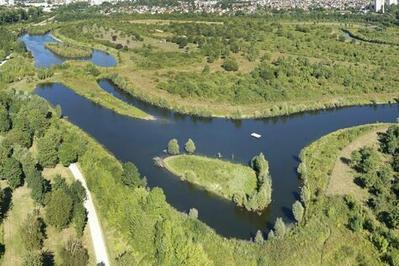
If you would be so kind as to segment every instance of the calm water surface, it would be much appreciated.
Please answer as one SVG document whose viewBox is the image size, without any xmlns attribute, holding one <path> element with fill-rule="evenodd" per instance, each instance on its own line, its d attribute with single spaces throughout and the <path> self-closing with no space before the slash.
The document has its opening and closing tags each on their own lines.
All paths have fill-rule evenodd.
<svg viewBox="0 0 399 266">
<path fill-rule="evenodd" d="M 120 90 L 107 80 L 100 80 L 99 85 L 114 96 L 137 106 L 158 118 L 156 121 L 144 121 L 119 115 L 110 110 L 101 107 L 78 95 L 61 84 L 51 84 L 38 87 L 36 92 L 53 104 L 60 104 L 64 113 L 71 122 L 88 132 L 121 160 L 134 162 L 144 176 L 148 178 L 149 185 L 162 187 L 169 203 L 179 210 L 185 212 L 194 207 L 199 210 L 199 218 L 225 237 L 250 238 L 258 229 L 267 230 L 277 217 L 283 217 L 286 222 L 292 222 L 291 205 L 298 197 L 299 180 L 296 171 L 298 164 L 298 155 L 301 149 L 313 141 L 328 133 L 338 129 L 377 121 L 392 122 L 398 115 L 398 105 L 365 106 L 299 114 L 286 117 L 256 120 L 251 119 L 239 121 L 223 119 L 202 119 L 178 114 L 146 104 L 135 99 Z M 220 152 L 224 158 L 247 164 L 253 155 L 263 152 L 269 161 L 273 184 L 272 203 L 262 215 L 253 214 L 235 206 L 232 202 L 224 200 L 180 180 L 163 169 L 153 166 L 152 157 L 161 155 L 167 143 L 172 138 L 177 138 L 182 146 L 188 138 L 193 138 L 196 144 L 198 153 L 214 157 Z M 249 137 L 251 132 L 258 132 L 264 136 L 259 140 Z"/>
<path fill-rule="evenodd" d="M 49 33 L 44 35 L 32 35 L 26 34 L 20 37 L 20 38 L 25 44 L 27 48 L 32 54 L 34 58 L 36 68 L 46 68 L 50 67 L 54 65 L 58 65 L 68 60 L 68 58 L 61 57 L 56 55 L 47 49 L 45 47 L 45 43 L 54 43 L 58 41 Z M 92 56 L 87 58 L 82 58 L 78 60 L 90 61 L 94 64 L 103 67 L 109 67 L 114 66 L 118 63 L 113 56 L 105 52 L 97 50 L 93 50 Z"/>
</svg>

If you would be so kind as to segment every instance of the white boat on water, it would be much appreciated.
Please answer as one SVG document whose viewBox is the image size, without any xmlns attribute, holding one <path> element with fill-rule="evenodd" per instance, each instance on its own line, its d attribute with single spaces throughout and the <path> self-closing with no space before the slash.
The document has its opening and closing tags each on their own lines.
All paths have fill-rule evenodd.
<svg viewBox="0 0 399 266">
<path fill-rule="evenodd" d="M 253 132 L 252 134 L 251 132 L 251 136 L 258 139 L 262 137 L 263 136 L 257 133 Z"/>
</svg>

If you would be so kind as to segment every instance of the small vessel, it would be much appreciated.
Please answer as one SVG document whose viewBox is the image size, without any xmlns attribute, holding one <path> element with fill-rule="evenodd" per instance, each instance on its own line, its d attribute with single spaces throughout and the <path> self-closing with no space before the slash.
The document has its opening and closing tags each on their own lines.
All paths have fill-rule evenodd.
<svg viewBox="0 0 399 266">
<path fill-rule="evenodd" d="M 252 134 L 251 132 L 251 136 L 258 139 L 262 137 L 263 136 L 257 133 L 253 132 Z"/>
</svg>

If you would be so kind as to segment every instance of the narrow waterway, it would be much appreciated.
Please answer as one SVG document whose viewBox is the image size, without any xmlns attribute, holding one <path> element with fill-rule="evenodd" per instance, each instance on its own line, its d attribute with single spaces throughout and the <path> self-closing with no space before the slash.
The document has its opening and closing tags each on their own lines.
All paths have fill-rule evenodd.
<svg viewBox="0 0 399 266">
<path fill-rule="evenodd" d="M 26 34 L 20 37 L 20 40 L 24 42 L 28 50 L 34 58 L 36 68 L 47 68 L 56 65 L 61 64 L 70 59 L 56 55 L 49 50 L 45 48 L 45 43 L 55 43 L 58 41 L 49 33 L 43 35 L 32 35 Z M 98 50 L 94 49 L 91 56 L 87 58 L 81 58 L 77 60 L 89 61 L 98 66 L 104 67 L 108 67 L 115 66 L 117 63 L 116 59 L 111 55 L 105 52 Z"/>
<path fill-rule="evenodd" d="M 398 105 L 360 106 L 304 113 L 283 117 L 264 119 L 235 120 L 200 118 L 179 114 L 144 103 L 123 92 L 107 80 L 100 80 L 99 84 L 101 88 L 118 98 L 129 103 L 158 118 L 154 121 L 137 120 L 117 114 L 96 104 L 77 94 L 61 84 L 48 84 L 37 87 L 36 93 L 55 105 L 60 104 L 64 114 L 73 123 L 87 132 L 114 154 L 118 159 L 135 163 L 142 174 L 147 177 L 149 186 L 153 187 L 158 186 L 164 190 L 168 202 L 178 210 L 186 212 L 192 207 L 199 209 L 199 218 L 221 235 L 247 239 L 258 230 L 268 230 L 277 217 L 283 217 L 286 222 L 292 222 L 291 205 L 298 198 L 299 182 L 296 170 L 299 163 L 298 156 L 302 148 L 324 135 L 341 128 L 376 122 L 394 122 L 398 114 Z M 272 204 L 260 215 L 254 214 L 237 207 L 231 202 L 220 198 L 180 180 L 163 169 L 154 166 L 153 158 L 162 154 L 170 138 L 177 138 L 182 148 L 188 138 L 192 138 L 196 144 L 198 153 L 215 157 L 219 152 L 226 159 L 246 164 L 255 155 L 263 152 L 269 161 L 273 184 Z M 50 35 L 36 36 L 24 35 L 22 39 L 34 56 L 37 67 L 44 67 L 65 62 L 44 48 L 44 44 L 52 39 Z M 108 56 L 98 57 L 98 65 L 108 65 Z M 249 136 L 253 131 L 262 135 L 262 139 L 255 139 Z"/>
</svg>

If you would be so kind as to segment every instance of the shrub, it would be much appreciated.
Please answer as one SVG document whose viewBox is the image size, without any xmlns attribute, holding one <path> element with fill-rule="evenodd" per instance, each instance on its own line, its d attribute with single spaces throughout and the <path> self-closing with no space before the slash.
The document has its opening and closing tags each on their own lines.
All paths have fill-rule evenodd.
<svg viewBox="0 0 399 266">
<path fill-rule="evenodd" d="M 227 71 L 238 71 L 239 67 L 237 62 L 234 58 L 230 57 L 229 57 L 225 59 L 223 64 L 222 65 L 223 68 Z"/>
</svg>

